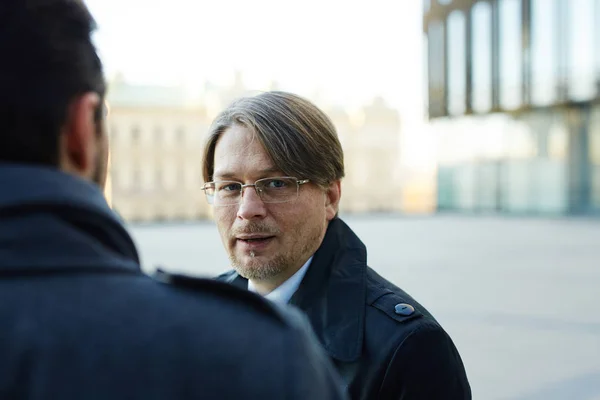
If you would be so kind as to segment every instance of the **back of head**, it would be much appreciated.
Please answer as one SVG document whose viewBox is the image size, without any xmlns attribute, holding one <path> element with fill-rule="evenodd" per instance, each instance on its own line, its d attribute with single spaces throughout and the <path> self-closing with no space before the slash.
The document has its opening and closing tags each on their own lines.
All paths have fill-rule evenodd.
<svg viewBox="0 0 600 400">
<path fill-rule="evenodd" d="M 207 182 L 212 180 L 214 169 L 214 153 L 217 142 L 222 133 L 235 124 L 249 128 L 256 136 L 272 159 L 277 168 L 287 175 L 305 178 L 322 187 L 326 187 L 332 182 L 344 177 L 343 151 L 334 126 L 326 114 L 309 101 L 299 96 L 287 92 L 271 91 L 251 97 L 241 98 L 233 103 L 216 118 L 210 130 L 203 161 L 203 178 Z"/>
<path fill-rule="evenodd" d="M 96 92 L 102 100 L 106 89 L 101 64 L 90 37 L 96 24 L 82 0 L 1 0 L 0 7 L 0 162 L 9 162 L 57 166 L 59 159 L 58 149 L 60 132 L 69 111 L 69 104 L 77 96 L 87 92 Z M 101 107 L 96 118 L 101 120 Z"/>
</svg>

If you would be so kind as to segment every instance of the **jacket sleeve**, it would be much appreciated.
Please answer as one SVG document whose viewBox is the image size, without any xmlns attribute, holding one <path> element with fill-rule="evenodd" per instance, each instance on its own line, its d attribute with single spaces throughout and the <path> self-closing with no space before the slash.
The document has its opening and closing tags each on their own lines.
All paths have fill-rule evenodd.
<svg viewBox="0 0 600 400">
<path fill-rule="evenodd" d="M 428 321 L 416 329 L 398 346 L 389 363 L 380 392 L 379 400 L 415 400 L 419 399 L 438 400 L 471 400 L 472 396 L 470 387 L 464 366 L 458 351 L 449 336 L 438 324 Z"/>
<path fill-rule="evenodd" d="M 306 317 L 291 306 L 286 311 L 294 326 L 294 334 L 290 336 L 289 353 L 284 355 L 288 368 L 289 374 L 286 379 L 288 392 L 286 399 L 303 400 L 309 399 L 322 400 L 349 400 L 343 382 L 335 370 L 329 358 L 323 350 Z"/>
</svg>

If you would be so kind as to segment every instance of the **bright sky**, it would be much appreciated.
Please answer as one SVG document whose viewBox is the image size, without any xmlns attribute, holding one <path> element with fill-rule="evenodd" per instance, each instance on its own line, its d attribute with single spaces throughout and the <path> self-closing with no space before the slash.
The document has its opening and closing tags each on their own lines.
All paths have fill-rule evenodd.
<svg viewBox="0 0 600 400">
<path fill-rule="evenodd" d="M 307 0 L 299 1 L 263 0 L 175 0 L 151 2 L 140 0 L 86 0 L 99 25 L 95 39 L 109 75 L 120 70 L 128 81 L 141 83 L 202 85 L 206 81 L 222 84 L 232 83 L 235 70 L 242 72 L 246 86 L 253 90 L 266 89 L 272 80 L 276 80 L 282 89 L 309 96 L 317 92 L 327 101 L 350 107 L 360 106 L 379 95 L 400 111 L 404 132 L 421 129 L 423 111 L 422 0 Z"/>
<path fill-rule="evenodd" d="M 421 47 L 421 0 L 373 0 L 365 1 L 307 0 L 293 2 L 277 0 L 172 0 L 161 2 L 150 2 L 142 0 L 86 0 L 100 27 L 95 39 L 109 73 L 121 70 L 130 81 L 164 84 L 176 83 L 201 84 L 206 80 L 225 84 L 231 81 L 235 70 L 242 71 L 247 85 L 257 89 L 264 88 L 273 79 L 289 90 L 312 92 L 318 87 L 328 98 L 338 102 L 358 104 L 375 95 L 383 95 L 393 106 L 406 107 L 415 104 L 415 96 L 420 96 L 422 88 Z"/>
</svg>

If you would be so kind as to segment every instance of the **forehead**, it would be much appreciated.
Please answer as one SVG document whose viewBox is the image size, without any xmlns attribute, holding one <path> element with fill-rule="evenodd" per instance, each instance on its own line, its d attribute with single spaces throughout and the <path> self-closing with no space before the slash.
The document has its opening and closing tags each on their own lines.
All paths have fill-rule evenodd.
<svg viewBox="0 0 600 400">
<path fill-rule="evenodd" d="M 214 161 L 214 177 L 242 177 L 260 174 L 266 172 L 272 172 L 276 171 L 273 161 L 260 142 L 250 129 L 239 125 L 234 125 L 222 133 L 215 146 Z"/>
</svg>

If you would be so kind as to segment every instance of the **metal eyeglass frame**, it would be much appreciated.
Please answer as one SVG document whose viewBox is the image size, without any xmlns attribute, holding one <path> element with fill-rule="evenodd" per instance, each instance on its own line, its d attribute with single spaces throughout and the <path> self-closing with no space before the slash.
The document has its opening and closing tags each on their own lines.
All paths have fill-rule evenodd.
<svg viewBox="0 0 600 400">
<path fill-rule="evenodd" d="M 225 180 L 206 182 L 201 189 L 205 194 L 208 203 L 214 206 L 214 195 L 210 196 L 207 191 L 211 185 L 213 186 L 219 182 L 226 182 L 235 183 L 241 185 L 239 192 L 239 195 L 236 202 L 219 205 L 215 206 L 228 206 L 237 205 L 240 203 L 243 196 L 244 188 L 253 186 L 257 195 L 265 204 L 273 204 L 290 202 L 295 200 L 298 196 L 300 186 L 311 181 L 308 179 L 299 180 L 298 178 L 289 176 L 279 176 L 277 177 L 262 178 L 257 180 L 252 184 L 244 184 L 238 181 L 233 181 Z M 294 179 L 296 182 L 296 198 L 282 201 L 264 201 L 261 193 L 263 193 L 257 184 L 260 186 L 260 181 L 274 180 L 278 179 Z"/>
</svg>

